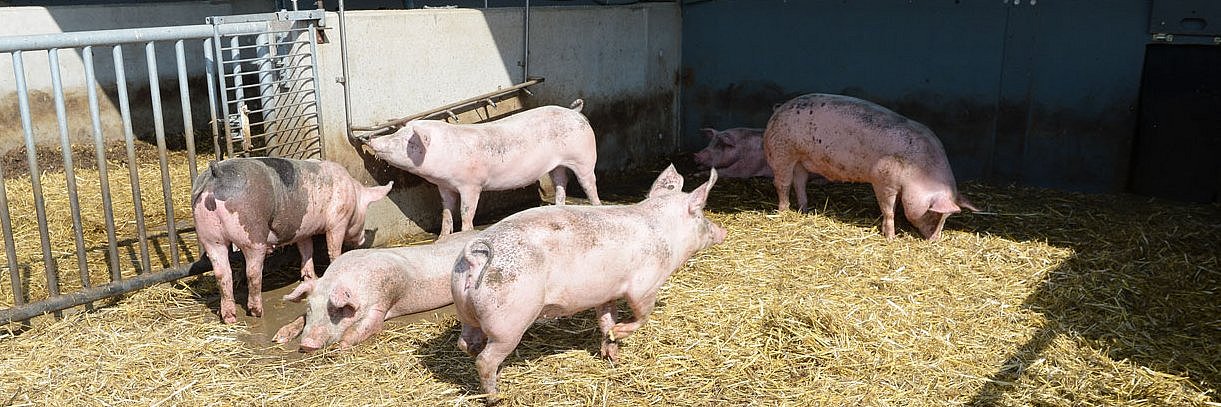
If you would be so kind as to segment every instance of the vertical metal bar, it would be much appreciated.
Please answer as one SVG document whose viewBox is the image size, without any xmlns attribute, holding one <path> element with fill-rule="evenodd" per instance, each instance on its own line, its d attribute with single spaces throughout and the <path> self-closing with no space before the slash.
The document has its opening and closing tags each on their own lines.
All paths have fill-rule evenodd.
<svg viewBox="0 0 1221 407">
<path fill-rule="evenodd" d="M 121 277 L 115 233 L 114 218 L 108 174 L 108 165 L 106 161 L 104 139 L 101 125 L 99 104 L 96 88 L 97 84 L 93 58 L 93 46 L 86 46 L 82 50 L 90 112 L 92 120 L 96 162 L 98 166 L 104 216 L 107 236 L 107 252 L 110 262 L 109 266 L 111 281 L 119 281 Z"/>
<path fill-rule="evenodd" d="M 155 132 L 160 168 L 167 229 L 170 259 L 173 266 L 178 267 L 180 263 L 178 256 L 178 236 L 176 224 L 168 163 L 168 157 L 165 139 L 165 134 L 155 48 L 155 42 L 151 41 L 145 43 L 145 48 Z"/>
<path fill-rule="evenodd" d="M 214 78 L 216 74 L 216 63 L 213 50 L 213 39 L 209 38 L 204 40 L 203 44 L 205 59 L 206 78 L 208 90 L 210 121 L 211 128 L 214 139 L 214 159 L 219 160 L 223 157 L 221 143 L 222 139 L 219 133 L 219 126 L 217 114 L 216 87 Z"/>
<path fill-rule="evenodd" d="M 14 51 L 12 55 L 13 65 L 18 96 L 19 107 L 23 128 L 27 162 L 30 171 L 32 190 L 41 241 L 41 245 L 49 296 L 59 296 L 58 272 L 55 260 L 52 256 L 43 197 L 36 153 L 36 147 L 34 139 L 28 93 L 23 62 L 22 51 Z M 62 313 L 56 312 L 56 318 L 62 317 Z"/>
<path fill-rule="evenodd" d="M 12 289 L 14 307 L 25 304 L 25 295 L 22 282 L 21 275 L 18 265 L 15 245 L 7 195 L 7 188 L 4 181 L 5 177 L 3 166 L 0 164 L 0 227 L 3 231 L 3 236 L 10 281 Z M 15 75 L 19 76 L 23 75 L 24 71 L 14 68 Z M 24 121 L 22 125 L 28 125 Z"/>
<path fill-rule="evenodd" d="M 310 39 L 311 81 L 314 87 L 314 109 L 317 132 L 314 136 L 318 139 L 319 158 L 325 160 L 327 156 L 326 154 L 325 141 L 323 129 L 323 121 L 320 114 L 321 104 L 321 87 L 319 84 L 319 72 L 317 58 L 317 36 L 315 32 L 317 28 L 316 23 L 312 21 L 309 24 L 310 29 L 306 34 Z"/>
<path fill-rule="evenodd" d="M 80 207 L 70 140 L 59 59 L 59 50 L 51 47 L 48 51 L 48 59 L 54 97 L 54 101 L 60 137 L 60 143 L 72 221 L 78 268 L 83 289 L 91 286 L 80 212 Z M 92 305 L 87 305 L 87 309 L 92 309 Z"/>
<path fill-rule="evenodd" d="M 139 243 L 141 266 L 137 273 L 141 274 L 150 270 L 150 263 L 147 236 L 145 226 L 140 183 L 138 169 L 134 146 L 134 133 L 132 129 L 130 103 L 129 103 L 122 50 L 121 45 L 114 45 L 113 54 L 119 103 L 123 124 L 130 183 L 132 191 L 137 235 Z"/>
<path fill-rule="evenodd" d="M 218 90 L 221 97 L 221 121 L 224 125 L 225 131 L 223 137 L 226 153 L 226 158 L 230 158 L 234 157 L 232 138 L 232 125 L 229 120 L 228 97 L 228 86 L 225 78 L 224 59 L 224 54 L 222 50 L 222 44 L 218 27 L 214 24 L 213 42 L 215 53 L 216 74 L 218 81 Z"/>
<path fill-rule="evenodd" d="M 196 157 L 193 118 L 190 101 L 189 88 L 187 80 L 187 73 L 186 69 L 184 41 L 180 39 L 175 42 L 175 48 L 180 97 L 181 106 L 183 121 L 183 128 L 185 141 L 187 150 L 187 156 L 190 179 L 192 183 L 197 174 Z"/>
<path fill-rule="evenodd" d="M 528 80 L 529 74 L 530 39 L 530 0 L 525 0 L 524 15 L 524 45 L 522 65 L 523 70 L 522 81 L 524 82 Z"/>
<path fill-rule="evenodd" d="M 350 84 L 350 79 L 348 59 L 348 51 L 345 18 L 345 4 L 344 0 L 338 0 L 338 11 L 339 23 L 342 76 L 339 81 L 343 87 L 344 93 L 345 125 L 345 134 L 350 140 L 353 136 L 352 127 Z"/>
<path fill-rule="evenodd" d="M 276 54 L 272 48 L 271 34 L 265 33 L 256 36 L 256 54 L 259 59 L 258 66 L 258 73 L 260 96 L 260 108 L 262 112 L 264 125 L 262 125 L 266 144 L 272 144 L 276 141 L 271 137 L 274 133 L 268 123 L 276 116 L 275 91 L 273 83 L 273 68 L 272 59 Z"/>
</svg>

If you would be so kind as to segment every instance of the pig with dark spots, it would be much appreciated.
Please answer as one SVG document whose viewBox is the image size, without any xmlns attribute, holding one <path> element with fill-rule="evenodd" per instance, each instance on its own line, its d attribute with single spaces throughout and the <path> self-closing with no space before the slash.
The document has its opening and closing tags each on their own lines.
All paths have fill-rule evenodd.
<svg viewBox="0 0 1221 407">
<path fill-rule="evenodd" d="M 699 131 L 709 140 L 709 145 L 702 150 L 694 153 L 694 160 L 704 169 L 716 168 L 720 176 L 731 178 L 772 177 L 772 172 L 764 157 L 762 145 L 762 136 L 765 129 L 740 127 L 723 130 L 704 128 Z"/>
<path fill-rule="evenodd" d="M 789 208 L 789 188 L 795 188 L 799 210 L 807 210 L 805 183 L 810 173 L 817 173 L 831 181 L 868 182 L 872 185 L 883 216 L 881 230 L 887 238 L 895 237 L 894 214 L 897 199 L 901 202 L 907 218 L 928 241 L 938 239 L 947 217 L 963 208 L 978 211 L 958 190 L 941 142 L 929 128 L 876 104 L 848 96 L 825 94 L 809 94 L 793 99 L 777 108 L 769 121 L 763 137 L 764 154 L 773 172 L 781 212 Z"/>
<path fill-rule="evenodd" d="M 580 113 L 584 102 L 578 98 L 569 109 L 558 106 L 544 106 L 532 109 L 495 121 L 477 124 L 453 124 L 437 120 L 417 120 L 409 122 L 392 134 L 368 140 L 365 145 L 379 158 L 391 165 L 417 175 L 438 186 L 443 206 L 440 235 L 453 232 L 453 215 L 458 212 L 461 217 L 461 230 L 471 230 L 481 192 L 517 189 L 534 183 L 548 173 L 555 186 L 555 205 L 564 205 L 569 168 L 573 172 L 591 202 L 596 205 L 600 204 L 594 171 L 597 155 L 594 133 L 586 117 Z"/>
<path fill-rule="evenodd" d="M 668 277 L 698 251 L 724 241 L 727 231 L 704 217 L 703 208 L 717 175 L 714 168 L 707 182 L 689 194 L 681 191 L 683 179 L 671 165 L 656 179 L 645 201 L 626 206 L 551 206 L 528 209 L 508 217 L 484 230 L 466 249 L 454 269 L 451 288 L 462 329 L 458 347 L 474 357 L 483 390 L 495 399 L 499 365 L 516 347 L 527 328 L 537 319 L 571 315 L 595 307 L 603 337 L 600 355 L 616 362 L 619 341 L 629 336 L 648 320 L 659 290 Z M 616 300 L 625 299 L 634 316 L 620 323 L 615 320 Z"/>
<path fill-rule="evenodd" d="M 380 249 L 364 249 L 347 252 L 337 258 L 322 277 L 303 282 L 284 299 L 293 302 L 307 301 L 305 314 L 280 329 L 272 340 L 284 343 L 300 335 L 300 351 L 310 352 L 337 342 L 341 349 L 356 345 L 382 329 L 384 321 L 400 316 L 432 310 L 451 304 L 450 275 L 465 246 L 474 238 L 478 231 L 466 231 L 442 237 L 432 244 Z"/>
<path fill-rule="evenodd" d="M 339 164 L 327 161 L 274 158 L 234 158 L 208 164 L 209 169 L 199 174 L 194 183 L 192 194 L 193 217 L 200 246 L 212 263 L 221 293 L 220 314 L 225 323 L 237 322 L 229 255 L 230 244 L 236 246 L 244 254 L 248 287 L 247 312 L 257 317 L 262 315 L 261 291 L 263 260 L 277 246 L 296 244 L 301 256 L 301 276 L 307 281 L 315 278 L 313 259 L 313 235 L 325 234 L 328 253 L 332 259 L 339 257 L 343 243 L 362 246 L 365 236 L 364 229 L 365 213 L 369 204 L 386 196 L 392 186 L 365 187 L 357 181 Z"/>
</svg>

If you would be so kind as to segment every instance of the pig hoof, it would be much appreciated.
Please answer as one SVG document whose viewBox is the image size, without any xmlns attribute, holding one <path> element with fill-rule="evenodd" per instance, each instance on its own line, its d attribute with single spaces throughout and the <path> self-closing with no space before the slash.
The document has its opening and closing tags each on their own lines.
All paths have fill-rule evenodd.
<svg viewBox="0 0 1221 407">
<path fill-rule="evenodd" d="M 618 364 L 618 354 L 619 346 L 617 342 L 611 341 L 603 341 L 600 352 L 600 355 L 604 358 L 608 359 L 612 364 Z"/>
<path fill-rule="evenodd" d="M 226 324 L 234 324 L 238 321 L 235 315 L 224 315 L 226 316 L 222 316 L 222 321 Z"/>
</svg>

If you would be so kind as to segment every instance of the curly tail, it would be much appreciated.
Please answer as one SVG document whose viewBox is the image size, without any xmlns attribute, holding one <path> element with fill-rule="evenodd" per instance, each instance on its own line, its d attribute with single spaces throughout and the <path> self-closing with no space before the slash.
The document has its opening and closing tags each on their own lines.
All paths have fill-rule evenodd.
<svg viewBox="0 0 1221 407">
<path fill-rule="evenodd" d="M 491 246 L 482 240 L 476 240 L 469 243 L 463 251 L 463 261 L 465 265 L 466 273 L 463 289 L 467 290 L 480 287 L 489 264 L 492 260 L 493 254 Z M 479 270 L 477 276 L 473 271 Z"/>
<path fill-rule="evenodd" d="M 573 111 L 579 112 L 581 111 L 584 105 L 584 103 L 583 99 L 579 99 L 574 100 L 570 105 L 570 109 L 575 110 Z"/>
</svg>

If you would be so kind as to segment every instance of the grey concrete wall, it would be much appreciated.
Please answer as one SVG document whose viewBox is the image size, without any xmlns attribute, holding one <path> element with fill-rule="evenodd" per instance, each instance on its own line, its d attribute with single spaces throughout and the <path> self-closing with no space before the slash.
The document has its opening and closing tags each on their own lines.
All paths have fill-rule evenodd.
<svg viewBox="0 0 1221 407">
<path fill-rule="evenodd" d="M 612 173 L 656 164 L 677 146 L 677 111 L 680 15 L 677 3 L 606 7 L 561 7 L 531 8 L 529 74 L 546 78 L 545 82 L 530 88 L 534 95 L 499 105 L 500 115 L 519 106 L 568 105 L 576 98 L 585 99 L 585 112 L 599 139 L 599 173 Z M 355 11 L 347 14 L 353 124 L 366 125 L 411 114 L 522 82 L 524 15 L 521 8 L 489 9 L 455 9 Z M 385 165 L 361 152 L 343 135 L 342 87 L 333 79 L 341 74 L 337 31 L 331 31 L 332 42 L 319 47 L 325 139 L 328 158 L 342 163 L 366 183 L 395 181 L 396 187 L 390 198 L 373 205 L 366 227 L 377 230 L 375 244 L 406 234 L 439 229 L 440 200 L 434 185 Z M 490 220 L 509 212 L 540 204 L 534 188 L 503 193 L 484 193 L 476 222 Z M 337 16 L 330 13 L 327 24 L 337 27 Z"/>
</svg>

